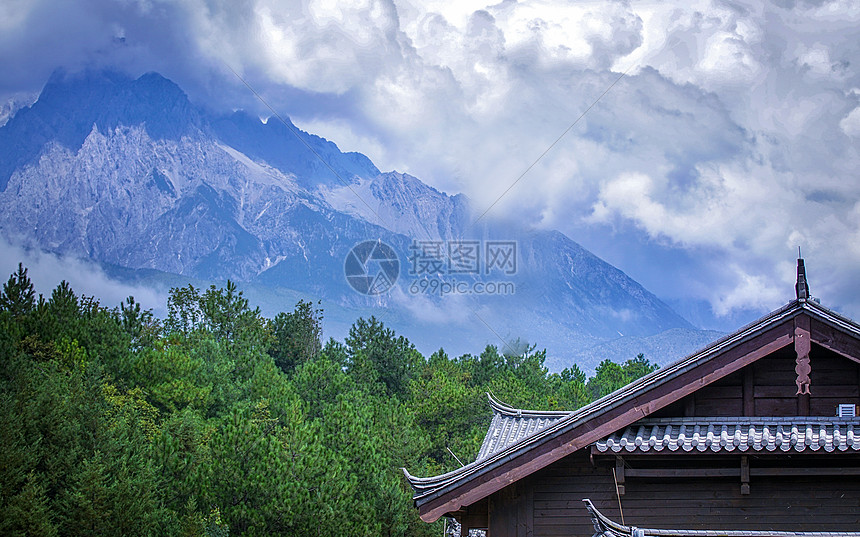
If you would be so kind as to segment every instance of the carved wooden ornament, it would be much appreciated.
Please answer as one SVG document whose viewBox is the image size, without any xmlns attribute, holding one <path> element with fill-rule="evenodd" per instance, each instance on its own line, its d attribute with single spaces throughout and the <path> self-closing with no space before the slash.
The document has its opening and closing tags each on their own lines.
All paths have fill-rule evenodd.
<svg viewBox="0 0 860 537">
<path fill-rule="evenodd" d="M 809 354 L 811 350 L 811 342 L 808 332 L 799 327 L 795 327 L 795 337 L 794 342 L 797 355 L 795 371 L 797 375 L 796 383 L 797 387 L 796 395 L 807 394 L 811 394 L 810 390 L 811 378 L 810 380 L 811 367 Z"/>
</svg>

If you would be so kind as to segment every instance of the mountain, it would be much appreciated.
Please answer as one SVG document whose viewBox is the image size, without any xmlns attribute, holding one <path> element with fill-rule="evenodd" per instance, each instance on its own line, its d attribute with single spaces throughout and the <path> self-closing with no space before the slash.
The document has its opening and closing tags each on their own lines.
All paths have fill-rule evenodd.
<svg viewBox="0 0 860 537">
<path fill-rule="evenodd" d="M 33 105 L 18 110 L 0 130 L 0 233 L 9 240 L 48 251 L 92 259 L 121 273 L 171 274 L 210 281 L 236 280 L 272 296 L 303 296 L 320 299 L 335 318 L 375 314 L 412 339 L 425 354 L 443 346 L 450 354 L 481 351 L 484 345 L 521 338 L 548 348 L 548 364 L 555 370 L 566 366 L 583 351 L 619 338 L 648 338 L 672 329 L 683 331 L 660 361 L 679 356 L 700 345 L 701 336 L 692 325 L 638 283 L 559 232 L 521 229 L 514 224 L 493 222 L 472 226 L 475 214 L 467 197 L 440 192 L 408 174 L 380 171 L 365 155 L 341 152 L 335 144 L 273 117 L 265 122 L 242 111 L 219 116 L 194 105 L 177 85 L 154 72 L 135 79 L 113 72 L 54 73 Z M 368 270 L 373 288 L 395 283 L 385 294 L 360 294 L 352 286 L 363 274 L 344 276 L 351 270 Z M 608 357 L 623 360 L 637 353 L 616 347 Z M 346 326 L 327 325 L 328 335 L 342 337 Z M 291 310 L 293 303 L 267 304 L 274 310 Z M 591 357 L 580 366 L 590 369 L 600 357 Z M 351 248 L 368 241 L 353 258 Z"/>
</svg>

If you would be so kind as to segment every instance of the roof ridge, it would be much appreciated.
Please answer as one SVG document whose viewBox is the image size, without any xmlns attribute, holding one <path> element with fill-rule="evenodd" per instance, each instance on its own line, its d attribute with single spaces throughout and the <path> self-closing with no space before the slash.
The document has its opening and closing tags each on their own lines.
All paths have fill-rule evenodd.
<svg viewBox="0 0 860 537">
<path fill-rule="evenodd" d="M 499 414 L 507 417 L 524 418 L 563 418 L 574 412 L 570 410 L 546 411 L 536 410 L 518 409 L 504 403 L 493 396 L 491 392 L 486 392 L 489 402 L 494 414 Z"/>
</svg>

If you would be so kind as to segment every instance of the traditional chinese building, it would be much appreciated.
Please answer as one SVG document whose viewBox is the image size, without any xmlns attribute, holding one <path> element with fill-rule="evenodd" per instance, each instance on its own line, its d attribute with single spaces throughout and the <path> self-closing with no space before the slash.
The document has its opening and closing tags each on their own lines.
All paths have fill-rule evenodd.
<svg viewBox="0 0 860 537">
<path fill-rule="evenodd" d="M 491 398 L 492 422 L 476 460 L 450 473 L 421 479 L 407 474 L 421 518 L 429 523 L 443 516 L 454 516 L 465 528 L 487 528 L 490 536 L 591 536 L 596 530 L 582 500 L 588 497 L 596 509 L 628 527 L 784 531 L 860 532 L 860 421 L 855 417 L 860 399 L 860 325 L 820 305 L 809 296 L 803 260 L 798 260 L 796 300 L 698 351 L 573 412 L 542 412 L 513 409 Z"/>
</svg>

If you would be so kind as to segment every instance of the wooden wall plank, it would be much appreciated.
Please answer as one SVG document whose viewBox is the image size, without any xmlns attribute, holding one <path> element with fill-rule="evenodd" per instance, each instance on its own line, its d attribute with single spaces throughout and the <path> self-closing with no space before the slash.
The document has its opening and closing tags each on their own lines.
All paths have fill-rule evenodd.
<svg viewBox="0 0 860 537">
<path fill-rule="evenodd" d="M 649 478 L 636 476 L 636 466 L 641 460 L 630 462 L 633 468 L 626 468 L 626 494 L 622 498 L 625 521 L 628 525 L 657 528 L 762 530 L 769 529 L 791 531 L 855 531 L 860 521 L 860 481 L 857 477 L 843 474 L 860 472 L 860 458 L 856 454 L 839 458 L 842 464 L 853 464 L 848 471 L 838 474 L 832 468 L 819 470 L 830 475 L 825 479 L 809 476 L 761 475 L 780 471 L 753 466 L 750 470 L 750 495 L 742 495 L 740 490 L 739 469 L 724 468 L 729 473 L 737 473 L 738 477 L 676 478 Z M 566 471 L 570 476 L 552 478 L 553 465 L 532 478 L 534 537 L 577 536 L 589 537 L 593 532 L 589 517 L 581 502 L 581 498 L 590 498 L 601 511 L 611 518 L 621 521 L 609 467 L 582 467 L 578 472 Z M 802 459 L 775 456 L 765 460 L 773 465 L 813 465 L 817 459 L 810 457 Z M 793 473 L 802 474 L 804 470 L 797 468 Z"/>
<path fill-rule="evenodd" d="M 517 513 L 515 524 L 515 533 L 516 537 L 526 537 L 531 534 L 533 525 L 528 524 L 527 520 L 529 517 L 529 511 L 533 512 L 533 506 L 532 502 L 527 501 L 525 491 L 525 483 L 520 482 L 516 484 L 517 495 L 514 499 Z"/>
<path fill-rule="evenodd" d="M 712 399 L 728 399 L 743 398 L 743 387 L 739 385 L 735 386 L 711 386 L 705 387 L 695 393 L 697 400 Z"/>
<path fill-rule="evenodd" d="M 793 381 L 791 385 L 757 385 L 754 389 L 754 396 L 756 399 L 777 398 L 788 398 L 790 399 L 794 397 L 796 393 L 796 386 Z"/>
<path fill-rule="evenodd" d="M 721 417 L 740 416 L 743 412 L 743 398 L 737 398 L 735 399 L 709 400 L 702 401 L 697 399 L 696 406 L 696 416 Z"/>
</svg>

